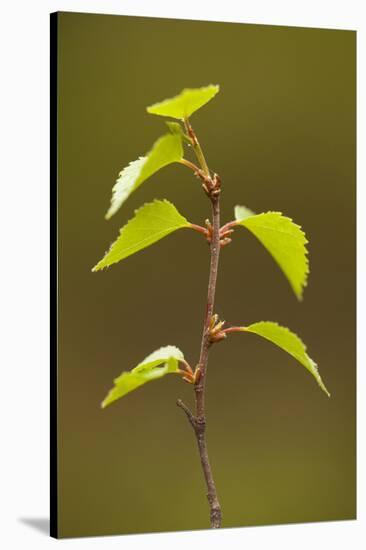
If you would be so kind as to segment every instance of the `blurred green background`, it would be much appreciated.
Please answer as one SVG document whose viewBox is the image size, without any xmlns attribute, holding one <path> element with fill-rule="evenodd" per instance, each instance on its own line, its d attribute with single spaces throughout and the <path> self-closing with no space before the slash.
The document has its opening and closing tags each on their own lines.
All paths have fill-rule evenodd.
<svg viewBox="0 0 366 550">
<path fill-rule="evenodd" d="M 59 389 L 59 535 L 67 537 L 207 528 L 208 508 L 194 435 L 184 414 L 174 405 L 178 396 L 192 404 L 192 388 L 173 375 L 144 387 L 103 411 L 99 406 L 115 378 L 161 345 L 176 344 L 193 365 L 198 358 L 208 276 L 208 246 L 195 232 L 180 231 L 101 273 L 90 272 L 138 206 L 155 198 L 169 198 L 190 221 L 201 224 L 209 214 L 209 205 L 198 182 L 184 166 L 171 165 L 142 185 L 109 223 L 104 218 L 117 174 L 127 163 L 148 151 L 156 138 L 166 131 L 163 119 L 146 114 L 145 106 L 178 93 L 183 88 L 218 83 L 222 87 L 218 96 L 191 118 L 212 168 L 223 177 L 222 222 L 232 220 L 234 204 L 244 204 L 255 211 L 280 210 L 303 226 L 309 239 L 311 273 L 303 304 L 297 302 L 287 281 L 264 248 L 246 230 L 236 230 L 233 243 L 223 250 L 217 288 L 217 312 L 231 324 L 244 324 L 262 320 L 275 320 L 299 333 L 307 344 L 333 397 L 328 400 L 307 371 L 282 351 L 252 335 L 235 335 L 212 350 L 207 383 L 208 448 L 223 510 L 223 527 L 228 527 L 355 518 L 355 32 L 71 13 L 59 13 Z"/>
</svg>

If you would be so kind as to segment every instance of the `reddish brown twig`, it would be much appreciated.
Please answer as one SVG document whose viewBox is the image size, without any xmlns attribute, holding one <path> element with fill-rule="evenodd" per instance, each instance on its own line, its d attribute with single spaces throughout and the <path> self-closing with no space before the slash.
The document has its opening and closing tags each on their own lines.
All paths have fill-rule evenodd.
<svg viewBox="0 0 366 550">
<path fill-rule="evenodd" d="M 232 326 L 234 327 L 229 327 L 223 330 L 222 332 L 226 334 L 236 332 L 243 332 L 243 327 Z"/>
<path fill-rule="evenodd" d="M 202 185 L 211 202 L 212 212 L 212 223 L 210 231 L 210 249 L 211 255 L 207 300 L 203 328 L 199 364 L 195 371 L 199 373 L 194 384 L 196 409 L 194 415 L 182 401 L 178 400 L 177 405 L 183 409 L 195 432 L 201 463 L 207 487 L 207 496 L 210 508 L 210 522 L 212 528 L 219 528 L 221 524 L 221 509 L 209 460 L 206 439 L 205 392 L 205 387 L 209 350 L 212 343 L 212 338 L 210 323 L 212 322 L 214 306 L 219 257 L 221 245 L 220 240 L 220 207 L 219 202 L 221 186 L 221 180 L 216 174 L 211 178 L 207 164 L 197 138 L 187 119 L 185 123 L 187 133 L 191 138 L 193 146 L 202 169 L 199 175 L 203 181 Z M 209 222 L 205 226 L 209 229 Z"/>
</svg>

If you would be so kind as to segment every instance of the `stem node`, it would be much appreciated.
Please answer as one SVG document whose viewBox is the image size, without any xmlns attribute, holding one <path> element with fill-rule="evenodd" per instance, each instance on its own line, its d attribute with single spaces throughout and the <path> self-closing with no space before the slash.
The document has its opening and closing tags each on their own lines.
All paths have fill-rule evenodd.
<svg viewBox="0 0 366 550">
<path fill-rule="evenodd" d="M 201 464 L 207 487 L 207 496 L 210 508 L 210 518 L 211 528 L 219 528 L 221 524 L 221 510 L 209 460 L 206 439 L 205 392 L 205 382 L 209 350 L 213 341 L 212 336 L 217 341 L 226 337 L 222 330 L 223 322 L 218 322 L 218 316 L 213 315 L 216 286 L 220 249 L 222 245 L 220 233 L 220 212 L 219 201 L 221 189 L 221 179 L 217 174 L 211 175 L 202 150 L 196 135 L 187 118 L 185 122 L 186 133 L 190 136 L 193 148 L 201 167 L 196 173 L 201 180 L 203 188 L 211 201 L 212 211 L 212 224 L 206 221 L 206 225 L 210 244 L 210 267 L 206 310 L 202 334 L 200 356 L 195 372 L 195 381 L 194 385 L 196 410 L 194 415 L 181 400 L 177 400 L 177 405 L 182 408 L 194 430 L 197 442 Z M 226 234 L 223 239 L 227 239 Z"/>
</svg>

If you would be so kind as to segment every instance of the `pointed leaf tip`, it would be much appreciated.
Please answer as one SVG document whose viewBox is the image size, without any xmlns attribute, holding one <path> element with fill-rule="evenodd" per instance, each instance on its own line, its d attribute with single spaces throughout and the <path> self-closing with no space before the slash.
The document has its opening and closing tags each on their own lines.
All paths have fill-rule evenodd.
<svg viewBox="0 0 366 550">
<path fill-rule="evenodd" d="M 197 88 L 185 88 L 176 96 L 159 102 L 147 107 L 147 112 L 151 114 L 170 117 L 182 120 L 189 118 L 192 114 L 211 100 L 219 91 L 219 85 L 212 85 L 212 84 L 205 87 Z"/>
<path fill-rule="evenodd" d="M 295 223 L 289 218 L 283 215 L 279 212 L 269 212 L 258 214 L 254 214 L 248 209 L 242 206 L 235 206 L 235 218 L 238 224 L 248 229 L 263 245 L 272 256 L 283 272 L 288 280 L 297 298 L 302 301 L 303 291 L 306 285 L 309 272 L 309 264 L 307 256 L 308 252 L 306 246 L 308 242 L 305 235 L 300 226 Z"/>
<path fill-rule="evenodd" d="M 191 224 L 181 215 L 173 204 L 166 200 L 154 200 L 135 211 L 135 215 L 125 226 L 120 229 L 120 234 L 109 250 L 105 255 L 92 270 L 93 272 L 98 271 L 118 262 L 158 241 L 178 229 L 186 227 L 191 227 Z"/>
<path fill-rule="evenodd" d="M 261 321 L 242 328 L 243 332 L 249 332 L 254 333 L 268 340 L 285 351 L 292 356 L 306 368 L 313 376 L 322 390 L 323 390 L 329 398 L 330 394 L 323 381 L 320 375 L 316 364 L 309 356 L 306 351 L 306 346 L 298 336 L 287 328 L 282 326 L 275 322 L 265 321 Z"/>
</svg>

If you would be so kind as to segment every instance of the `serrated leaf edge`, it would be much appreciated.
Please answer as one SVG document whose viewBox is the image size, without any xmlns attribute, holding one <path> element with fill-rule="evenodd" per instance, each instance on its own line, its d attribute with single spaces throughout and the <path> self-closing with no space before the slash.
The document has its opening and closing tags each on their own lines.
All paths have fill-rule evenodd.
<svg viewBox="0 0 366 550">
<path fill-rule="evenodd" d="M 135 180 L 136 183 L 141 173 L 143 167 L 148 157 L 146 156 L 140 156 L 137 160 L 131 161 L 119 172 L 118 177 L 112 189 L 112 194 L 110 207 L 105 215 L 105 219 L 108 220 L 117 212 L 128 197 L 133 191 L 133 186 L 130 192 L 126 194 L 125 198 L 120 205 L 115 203 L 116 196 L 119 190 L 118 188 L 121 181 L 124 176 L 127 177 L 128 172 L 132 170 L 137 163 L 141 163 L 140 169 L 138 175 Z"/>
<path fill-rule="evenodd" d="M 294 336 L 303 348 L 305 356 L 314 369 L 316 376 L 308 369 L 311 374 L 313 375 L 321 389 L 325 392 L 328 397 L 331 396 L 322 379 L 319 372 L 318 366 L 312 358 L 308 355 L 307 350 L 307 346 L 298 335 L 298 334 L 286 327 L 274 321 L 259 321 L 245 327 L 239 327 L 244 332 L 249 332 L 258 336 L 265 339 L 284 351 L 293 357 L 301 364 L 307 368 L 302 362 L 301 358 L 299 358 L 298 354 L 290 352 L 285 349 L 270 339 L 250 329 L 251 326 L 258 324 L 270 325 L 274 325 L 292 336 Z"/>
<path fill-rule="evenodd" d="M 151 148 L 146 154 L 131 162 L 120 171 L 117 179 L 112 189 L 112 195 L 109 208 L 104 219 L 109 220 L 118 211 L 128 198 L 143 182 L 148 180 L 163 168 L 175 162 L 179 162 L 183 157 L 183 135 L 169 131 L 156 139 Z M 177 158 L 166 163 L 141 181 L 141 176 L 145 166 L 149 160 L 153 152 L 160 146 L 162 141 L 172 137 L 177 138 L 180 146 L 180 159 Z M 123 178 L 127 179 L 129 177 L 129 172 L 133 172 L 135 165 L 140 163 L 139 169 L 137 175 L 134 179 L 132 186 L 129 187 L 125 185 L 122 189 L 118 189 L 119 185 L 121 185 Z M 123 198 L 119 203 L 115 201 L 118 191 Z"/>
<path fill-rule="evenodd" d="M 308 285 L 308 279 L 310 271 L 309 264 L 309 257 L 308 259 L 309 252 L 306 246 L 309 242 L 307 238 L 305 233 L 300 225 L 293 221 L 293 219 L 288 216 L 282 214 L 282 212 L 269 210 L 269 211 L 260 213 L 249 216 L 241 220 L 236 219 L 236 225 L 242 225 L 242 221 L 244 224 L 247 219 L 254 217 L 260 217 L 269 214 L 273 214 L 278 215 L 290 222 L 298 229 L 303 239 L 301 245 L 303 249 L 305 260 L 305 267 L 304 278 L 301 284 L 301 288 L 299 292 L 294 288 L 291 281 L 289 282 L 295 294 L 299 301 L 302 301 L 303 297 L 304 290 Z M 262 226 L 266 230 L 279 233 L 282 233 L 290 237 L 295 237 L 292 234 L 285 231 L 274 230 L 274 229 L 270 227 Z M 251 210 L 246 207 L 243 207 L 249 210 Z"/>
<path fill-rule="evenodd" d="M 118 239 L 122 233 L 126 228 L 135 218 L 139 211 L 143 210 L 147 206 L 158 203 L 164 203 L 168 204 L 174 208 L 178 213 L 187 223 L 187 225 L 183 225 L 175 229 L 191 228 L 192 224 L 179 212 L 173 203 L 166 199 L 153 199 L 153 201 L 145 203 L 136 209 L 134 211 L 134 215 L 124 224 L 122 228 L 120 228 L 118 237 L 111 244 L 109 248 L 105 253 L 100 261 L 93 267 L 91 271 L 95 272 L 107 269 L 112 266 L 98 267 L 103 261 L 106 256 L 107 256 Z M 164 233 L 168 232 L 166 229 L 156 234 Z M 143 240 L 139 242 L 144 242 Z M 128 248 L 133 248 L 132 246 Z"/>
</svg>

